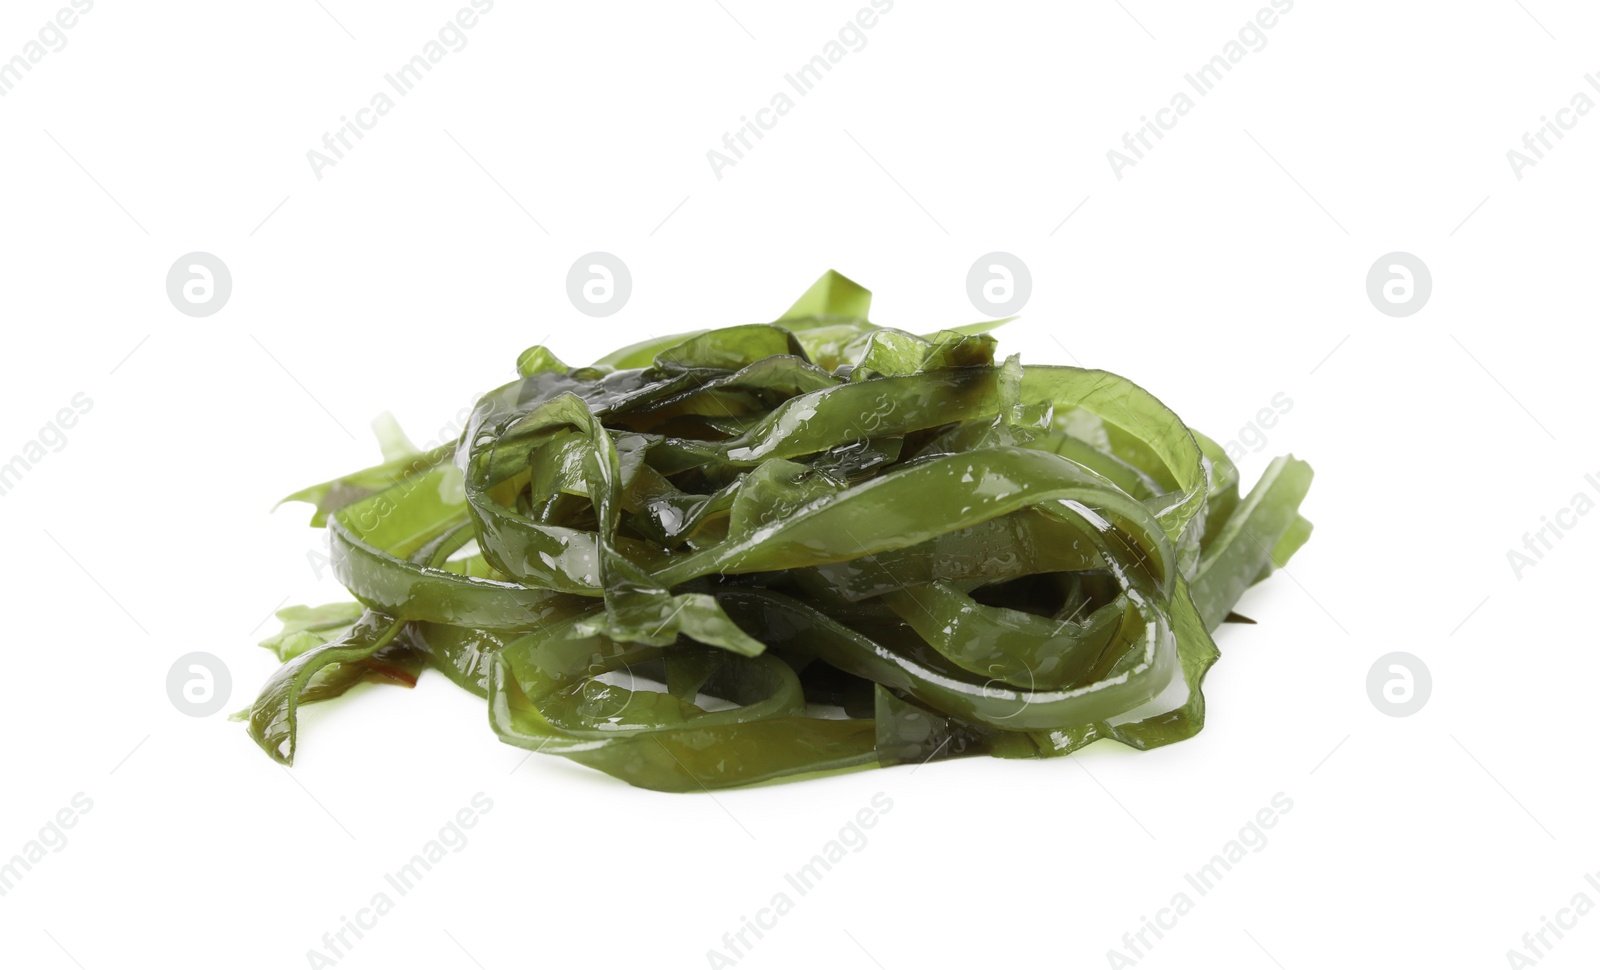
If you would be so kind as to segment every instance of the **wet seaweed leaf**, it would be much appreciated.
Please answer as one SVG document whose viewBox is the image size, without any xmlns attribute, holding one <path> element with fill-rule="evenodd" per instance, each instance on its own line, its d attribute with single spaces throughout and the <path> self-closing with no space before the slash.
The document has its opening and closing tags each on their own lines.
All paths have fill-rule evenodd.
<svg viewBox="0 0 1600 970">
<path fill-rule="evenodd" d="M 521 352 L 514 381 L 483 396 L 458 442 L 423 453 L 389 419 L 378 423 L 383 463 L 295 493 L 329 532 L 336 574 L 357 602 L 282 611 L 283 631 L 264 642 L 283 663 L 246 716 L 251 736 L 278 761 L 293 760 L 299 705 L 338 696 L 365 679 L 412 681 L 424 662 L 487 701 L 492 729 L 504 742 L 576 761 L 648 789 L 693 791 L 956 756 L 1056 758 L 1102 738 L 1145 749 L 1192 737 L 1204 725 L 1203 677 L 1219 655 L 1210 633 L 1229 619 L 1239 598 L 1305 545 L 1312 527 L 1298 510 L 1312 480 L 1308 464 L 1280 457 L 1246 496 L 1223 450 L 1134 383 L 1103 371 L 996 360 L 995 321 L 921 334 L 869 323 L 870 292 L 828 272 L 775 321 L 649 339 L 575 369 L 541 346 Z"/>
</svg>

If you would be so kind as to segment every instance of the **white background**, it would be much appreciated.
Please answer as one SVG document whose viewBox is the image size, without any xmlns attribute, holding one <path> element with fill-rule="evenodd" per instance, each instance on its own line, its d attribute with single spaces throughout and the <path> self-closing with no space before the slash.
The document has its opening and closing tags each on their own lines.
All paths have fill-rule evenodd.
<svg viewBox="0 0 1600 970">
<path fill-rule="evenodd" d="M 94 806 L 0 902 L 4 964 L 19 967 L 296 967 L 479 791 L 494 801 L 469 839 L 359 941 L 338 967 L 702 966 L 878 791 L 893 799 L 865 847 L 842 862 L 737 964 L 742 967 L 1098 966 L 1280 791 L 1293 810 L 1137 964 L 1143 968 L 1494 967 L 1573 899 L 1600 865 L 1594 818 L 1594 571 L 1600 516 L 1585 518 L 1518 579 L 1506 556 L 1600 474 L 1592 424 L 1597 112 L 1517 179 L 1505 155 L 1599 73 L 1600 11 L 1578 2 L 1298 3 L 1143 161 L 1116 179 L 1105 156 L 1265 3 L 900 3 L 720 181 L 705 158 L 865 3 L 497 4 L 449 55 L 320 181 L 305 156 L 432 38 L 462 3 L 299 0 L 252 9 L 192 1 L 97 5 L 0 102 L 0 272 L 5 342 L 0 461 L 20 453 L 79 391 L 94 407 L 0 502 L 6 545 L 0 860 L 18 851 L 80 791 Z M 479 701 L 428 673 L 414 691 L 375 686 L 307 714 L 292 774 L 264 758 L 237 724 L 176 711 L 163 684 L 177 656 L 204 649 L 232 669 L 231 711 L 248 703 L 275 663 L 257 642 L 278 605 L 339 598 L 307 557 L 321 545 L 303 506 L 269 512 L 278 496 L 377 459 L 367 422 L 386 409 L 426 443 L 540 340 L 575 363 L 650 334 L 771 318 L 830 266 L 875 290 L 874 319 L 921 332 L 981 317 L 964 292 L 968 266 L 992 249 L 1014 252 L 1032 268 L 1034 294 L 1001 349 L 1127 373 L 1219 441 L 1234 440 L 1279 391 L 1294 405 L 1242 464 L 1248 480 L 1283 451 L 1312 461 L 1314 538 L 1290 568 L 1244 600 L 1258 626 L 1223 629 L 1202 735 L 1148 754 L 1104 743 L 1057 762 L 955 761 L 707 796 L 661 796 L 497 743 Z M 575 312 L 563 284 L 572 261 L 593 249 L 617 253 L 633 270 L 632 300 L 602 321 Z M 1395 649 L 1417 654 L 1433 672 L 1433 697 L 1414 717 L 1387 717 L 1367 698 L 1367 668 Z M 232 268 L 232 299 L 213 317 L 181 316 L 163 291 L 173 261 L 198 249 Z M 1433 297 L 1414 317 L 1380 315 L 1364 291 L 1372 262 L 1402 249 L 1432 268 Z M 20 52 L 64 1 L 12 0 L 0 12 L 0 60 Z M 1600 954 L 1600 915 L 1586 915 L 1538 966 L 1591 967 Z"/>
</svg>

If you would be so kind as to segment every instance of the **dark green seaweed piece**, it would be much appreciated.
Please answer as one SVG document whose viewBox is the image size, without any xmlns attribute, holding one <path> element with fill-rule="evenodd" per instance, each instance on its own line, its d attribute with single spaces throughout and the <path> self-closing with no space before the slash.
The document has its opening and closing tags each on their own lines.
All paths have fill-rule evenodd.
<svg viewBox="0 0 1600 970">
<path fill-rule="evenodd" d="M 383 463 L 290 495 L 315 506 L 314 525 L 329 529 L 335 573 L 357 602 L 281 611 L 284 631 L 264 642 L 284 664 L 244 715 L 251 737 L 276 760 L 293 762 L 299 705 L 337 697 L 364 680 L 412 683 L 425 664 L 487 701 L 491 728 L 504 742 L 582 763 L 643 788 L 686 792 L 960 756 L 1053 758 L 1105 737 L 1142 750 L 1188 738 L 1204 725 L 1203 676 L 1219 655 L 1211 636 L 1247 589 L 1283 565 L 1311 535 L 1299 510 L 1313 475 L 1306 463 L 1284 456 L 1241 498 L 1239 472 L 1219 447 L 1134 383 L 1104 371 L 996 360 L 993 321 L 923 334 L 869 323 L 870 292 L 830 271 L 777 320 L 650 339 L 575 369 L 541 346 L 518 355 L 515 379 L 480 399 L 459 442 L 422 452 L 388 420 L 380 428 Z"/>
</svg>

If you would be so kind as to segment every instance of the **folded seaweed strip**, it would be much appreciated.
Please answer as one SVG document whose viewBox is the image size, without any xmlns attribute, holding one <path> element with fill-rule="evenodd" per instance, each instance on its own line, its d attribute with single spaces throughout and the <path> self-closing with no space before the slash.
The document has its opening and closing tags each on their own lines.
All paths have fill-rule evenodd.
<svg viewBox="0 0 1600 970">
<path fill-rule="evenodd" d="M 921 336 L 867 322 L 870 293 L 830 271 L 776 322 L 706 330 L 629 346 L 587 367 L 568 367 L 542 346 L 518 357 L 518 378 L 481 398 L 458 442 L 423 452 L 391 426 L 379 431 L 385 462 L 289 496 L 316 506 L 312 524 L 328 529 L 335 573 L 357 602 L 280 610 L 283 631 L 264 642 L 283 662 L 243 718 L 251 736 L 277 762 L 293 763 L 299 705 L 337 697 L 364 680 L 412 684 L 426 665 L 487 700 L 490 726 L 503 742 L 582 763 L 644 788 L 683 792 L 982 753 L 1012 759 L 1062 756 L 1103 737 L 1143 750 L 1191 737 L 1203 727 L 1202 679 L 1219 654 L 1210 636 L 1249 587 L 1289 560 L 1312 531 L 1298 510 L 1313 472 L 1294 457 L 1278 457 L 1247 495 L 1224 451 L 1131 381 L 1103 371 L 995 360 L 994 322 Z"/>
</svg>

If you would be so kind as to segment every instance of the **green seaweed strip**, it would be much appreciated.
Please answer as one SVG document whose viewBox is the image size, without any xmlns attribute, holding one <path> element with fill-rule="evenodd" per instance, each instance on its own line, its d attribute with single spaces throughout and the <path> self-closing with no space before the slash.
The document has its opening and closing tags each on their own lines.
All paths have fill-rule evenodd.
<svg viewBox="0 0 1600 970">
<path fill-rule="evenodd" d="M 357 602 L 283 611 L 284 631 L 264 642 L 283 663 L 242 718 L 252 738 L 276 761 L 293 762 L 301 704 L 338 698 L 363 681 L 412 683 L 424 663 L 486 701 L 491 731 L 507 744 L 574 761 L 641 788 L 685 793 L 959 757 L 1056 758 L 1103 739 L 1144 750 L 1192 737 L 1204 724 L 1203 678 L 1220 654 L 1211 636 L 1248 589 L 1285 565 L 1312 535 L 1301 509 L 1313 475 L 1304 461 L 1280 457 L 1242 498 L 1239 472 L 1219 446 L 1134 382 L 1103 371 L 996 359 L 995 321 L 923 332 L 870 323 L 871 293 L 838 273 L 825 274 L 776 320 L 653 338 L 574 368 L 543 346 L 520 352 L 513 380 L 480 399 L 459 442 L 422 452 L 387 418 L 378 423 L 383 462 L 290 495 L 314 506 L 313 524 L 329 531 L 336 575 Z"/>
</svg>

